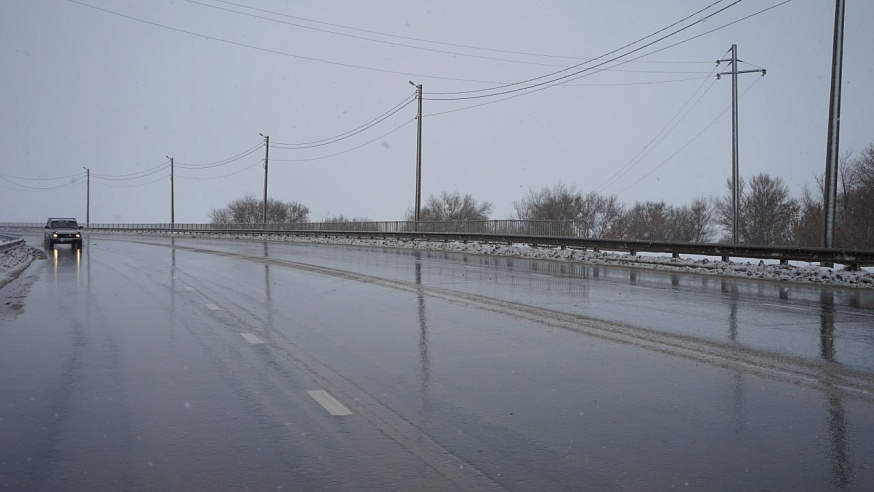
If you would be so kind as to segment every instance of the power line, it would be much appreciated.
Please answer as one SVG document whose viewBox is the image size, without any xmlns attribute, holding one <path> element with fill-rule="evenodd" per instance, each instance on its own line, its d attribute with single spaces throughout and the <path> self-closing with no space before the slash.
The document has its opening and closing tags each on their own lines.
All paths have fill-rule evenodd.
<svg viewBox="0 0 874 492">
<path fill-rule="evenodd" d="M 643 160 L 655 147 L 654 143 L 661 143 L 679 124 L 703 98 L 715 84 L 717 80 L 714 78 L 708 77 L 711 81 L 710 85 L 698 96 L 707 83 L 706 80 L 696 88 L 690 96 L 681 106 L 678 110 L 653 137 L 645 146 L 622 167 L 598 186 L 594 190 L 599 192 L 610 186 L 626 174 Z M 716 72 L 719 67 L 714 67 L 712 74 Z M 693 103 L 697 95 L 697 100 Z"/>
<path fill-rule="evenodd" d="M 272 161 L 281 162 L 305 162 L 325 159 L 345 154 L 361 148 L 371 144 L 400 130 L 401 129 L 416 120 L 413 118 L 400 125 L 392 130 L 369 141 L 357 146 L 344 151 L 319 157 L 294 159 L 271 159 Z"/>
<path fill-rule="evenodd" d="M 84 173 L 79 173 L 78 177 L 67 183 L 55 186 L 45 187 L 38 187 L 20 184 L 9 179 L 4 176 L 0 175 L 0 179 L 16 187 L 10 187 L 6 185 L 0 185 L 7 189 L 18 191 L 23 191 L 44 192 L 57 190 L 70 187 L 84 180 Z"/>
<path fill-rule="evenodd" d="M 208 180 L 219 179 L 227 177 L 241 173 L 252 168 L 263 164 L 264 160 L 260 158 L 252 164 L 238 170 L 225 174 L 217 176 L 205 177 L 199 178 L 201 177 L 186 176 L 178 174 L 176 176 L 184 179 L 193 180 Z"/>
<path fill-rule="evenodd" d="M 16 176 L 4 173 L 0 173 L 0 177 L 3 177 L 11 179 L 30 181 L 54 181 L 73 178 L 81 175 L 81 173 L 71 175 L 54 177 L 41 178 L 43 177 L 26 177 Z"/>
<path fill-rule="evenodd" d="M 220 42 L 240 47 L 277 55 L 336 66 L 372 71 L 382 73 L 440 80 L 479 83 L 491 83 L 486 81 L 471 79 L 456 78 L 397 71 L 333 61 L 280 51 L 207 35 L 170 26 L 124 14 L 76 0 L 66 0 L 69 2 L 119 17 L 183 34 Z"/>
<path fill-rule="evenodd" d="M 489 92 L 530 83 L 552 77 L 581 67 L 590 62 L 586 61 L 579 64 L 533 78 L 490 88 L 453 92 L 428 92 L 432 96 L 452 96 L 470 94 L 478 94 L 463 97 L 443 98 L 428 98 L 432 100 L 452 100 L 469 99 L 496 96 L 540 86 L 566 78 L 579 72 L 523 87 L 493 94 L 482 95 L 481 92 Z M 634 53 L 705 21 L 713 16 L 722 12 L 744 0 L 736 0 L 729 5 L 669 34 L 637 48 L 627 53 L 617 56 L 585 69 L 583 71 L 594 69 L 628 55 Z M 717 1 L 671 24 L 621 47 L 597 57 L 598 60 L 611 56 L 616 53 L 626 49 L 676 26 L 722 2 L 722 0 Z"/>
<path fill-rule="evenodd" d="M 587 58 L 576 56 L 568 56 L 519 51 L 491 48 L 412 37 L 359 28 L 316 20 L 248 6 L 224 0 L 214 0 L 217 2 L 251 10 L 283 17 L 295 19 L 322 25 L 393 38 L 452 47 L 526 56 L 548 58 L 575 60 L 596 60 L 596 58 Z M 676 64 L 708 64 L 711 62 L 697 62 L 685 61 L 681 62 L 665 61 L 641 61 L 641 63 Z"/>
<path fill-rule="evenodd" d="M 327 138 L 310 142 L 294 143 L 286 143 L 278 142 L 274 143 L 275 148 L 292 149 L 302 149 L 318 147 L 335 143 L 346 139 L 361 133 L 369 129 L 386 120 L 403 109 L 410 104 L 415 101 L 415 94 L 403 98 L 401 102 L 379 116 L 360 126 L 346 132 Z"/>
<path fill-rule="evenodd" d="M 363 36 L 333 31 L 294 23 L 272 18 L 207 4 L 196 0 L 183 0 L 190 3 L 210 8 L 254 18 L 265 20 L 290 26 L 314 31 L 366 41 L 411 49 L 465 57 L 495 61 L 550 67 L 560 67 L 564 65 L 548 64 L 528 61 L 507 59 L 438 49 L 429 48 L 394 42 L 370 38 Z M 284 15 L 276 12 L 269 12 L 275 15 Z"/>
<path fill-rule="evenodd" d="M 241 159 L 251 154 L 264 147 L 265 143 L 261 142 L 260 143 L 237 154 L 228 158 L 213 162 L 201 164 L 181 164 L 176 161 L 175 166 L 184 169 L 205 169 L 223 166 Z"/>
<path fill-rule="evenodd" d="M 308 30 L 366 41 L 411 49 L 485 60 L 549 67 L 566 67 L 564 65 L 518 60 L 473 54 L 461 52 L 430 48 L 389 41 L 313 27 L 263 16 L 212 5 L 195 0 L 183 0 L 189 3 L 244 16 L 273 22 Z M 246 8 L 278 16 L 291 17 L 281 13 L 248 7 L 236 4 L 231 4 L 242 8 Z M 697 72 L 678 72 L 682 73 L 699 73 Z M 230 2 L 222 2 L 230 4 Z"/>
<path fill-rule="evenodd" d="M 637 184 L 644 179 L 649 176 L 662 167 L 679 154 L 695 141 L 708 130 L 731 109 L 731 105 L 729 105 L 713 120 L 707 125 L 697 134 L 673 154 L 664 160 L 651 170 L 627 186 L 616 193 L 617 195 L 622 193 Z M 741 94 L 741 98 L 755 86 L 761 79 L 760 76 Z"/>
<path fill-rule="evenodd" d="M 126 184 L 106 182 L 101 182 L 99 178 L 98 179 L 92 179 L 95 183 L 101 186 L 117 188 L 132 188 L 146 186 L 156 183 L 161 182 L 169 178 L 169 174 L 161 176 L 157 178 L 144 183 L 130 184 Z"/>
<path fill-rule="evenodd" d="M 169 163 L 165 163 L 150 169 L 129 174 L 115 175 L 110 175 L 95 173 L 91 173 L 92 178 L 110 181 L 127 181 L 139 179 L 155 174 L 169 167 Z"/>
<path fill-rule="evenodd" d="M 649 52 L 628 60 L 624 60 L 618 63 L 617 66 L 634 61 L 647 56 L 664 51 L 677 46 L 699 38 L 769 11 L 794 1 L 795 0 L 784 0 L 784 1 L 735 20 L 726 24 Z M 531 94 L 558 86 L 567 86 L 567 83 L 559 83 L 561 84 L 548 85 L 535 88 L 527 92 L 518 92 L 502 98 L 440 112 L 430 114 L 425 116 L 437 116 L 454 113 L 477 108 Z M 583 77 L 600 73 L 600 71 L 578 75 L 568 80 L 576 80 Z"/>
</svg>

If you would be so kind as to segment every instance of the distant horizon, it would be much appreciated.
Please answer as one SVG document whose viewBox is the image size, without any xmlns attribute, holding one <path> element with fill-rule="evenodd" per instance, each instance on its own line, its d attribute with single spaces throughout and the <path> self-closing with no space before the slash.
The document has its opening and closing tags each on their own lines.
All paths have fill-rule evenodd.
<svg viewBox="0 0 874 492">
<path fill-rule="evenodd" d="M 290 2 L 263 0 L 257 9 L 209 2 L 106 0 L 37 1 L 0 4 L 0 53 L 5 61 L 0 90 L 4 113 L 0 143 L 5 152 L 0 178 L 0 221 L 39 222 L 59 211 L 85 217 L 86 169 L 90 170 L 92 223 L 170 223 L 170 157 L 174 158 L 175 222 L 207 224 L 210 211 L 244 195 L 263 196 L 265 135 L 270 136 L 268 196 L 307 205 L 312 222 L 338 215 L 381 221 L 401 220 L 414 203 L 416 175 L 416 84 L 423 85 L 422 198 L 454 190 L 494 204 L 493 220 L 513 218 L 513 204 L 534 191 L 562 183 L 588 194 L 615 195 L 624 205 L 655 200 L 679 207 L 699 196 L 720 197 L 731 174 L 731 76 L 715 77 L 730 69 L 724 61 L 732 44 L 738 45 L 739 68 L 768 72 L 739 75 L 739 156 L 741 177 L 764 173 L 784 180 L 795 198 L 825 170 L 834 4 L 815 0 L 774 1 L 707 8 L 695 2 L 557 2 L 544 6 L 521 2 L 387 2 L 377 8 L 357 2 Z M 874 96 L 868 88 L 874 72 L 868 49 L 874 42 L 867 20 L 874 18 L 874 2 L 854 2 L 847 6 L 843 72 L 840 153 L 859 152 L 874 143 Z M 618 58 L 604 65 L 592 57 Z"/>
</svg>

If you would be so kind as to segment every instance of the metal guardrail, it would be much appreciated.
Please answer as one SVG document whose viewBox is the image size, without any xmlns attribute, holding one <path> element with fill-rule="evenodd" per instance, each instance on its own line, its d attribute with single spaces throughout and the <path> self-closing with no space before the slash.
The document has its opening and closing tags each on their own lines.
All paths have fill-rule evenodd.
<svg viewBox="0 0 874 492">
<path fill-rule="evenodd" d="M 24 244 L 24 239 L 18 236 L 8 235 L 4 234 L 0 234 L 0 253 L 16 248 Z"/>
<path fill-rule="evenodd" d="M 738 245 L 715 243 L 684 243 L 657 241 L 586 238 L 578 235 L 587 227 L 581 222 L 497 220 L 492 221 L 434 222 L 411 222 L 407 221 L 377 222 L 275 224 L 118 224 L 91 224 L 88 230 L 93 232 L 120 233 L 134 232 L 200 234 L 297 235 L 378 239 L 392 238 L 416 240 L 477 242 L 512 244 L 525 244 L 541 246 L 627 252 L 633 255 L 643 252 L 670 254 L 675 257 L 682 255 L 718 256 L 727 262 L 730 258 L 776 259 L 784 264 L 790 261 L 798 261 L 845 264 L 852 269 L 874 265 L 874 251 L 815 247 Z M 28 223 L 0 223 L 0 228 L 28 230 L 44 228 L 42 224 Z"/>
</svg>

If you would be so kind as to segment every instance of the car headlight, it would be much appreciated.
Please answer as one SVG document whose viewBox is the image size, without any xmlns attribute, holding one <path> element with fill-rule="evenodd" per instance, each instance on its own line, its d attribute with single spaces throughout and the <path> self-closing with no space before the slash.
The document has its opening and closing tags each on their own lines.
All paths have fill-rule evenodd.
<svg viewBox="0 0 874 492">
<path fill-rule="evenodd" d="M 81 236 L 79 232 L 78 231 L 75 235 L 76 238 L 80 238 Z"/>
<path fill-rule="evenodd" d="M 57 238 L 58 236 L 59 235 L 55 232 L 53 232 L 52 235 L 53 238 Z"/>
</svg>

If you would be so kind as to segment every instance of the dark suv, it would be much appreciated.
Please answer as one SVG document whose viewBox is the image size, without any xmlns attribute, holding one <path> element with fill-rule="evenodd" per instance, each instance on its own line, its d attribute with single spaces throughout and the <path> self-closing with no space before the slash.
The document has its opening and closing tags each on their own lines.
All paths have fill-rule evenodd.
<svg viewBox="0 0 874 492">
<path fill-rule="evenodd" d="M 75 248 L 81 248 L 83 243 L 82 239 L 81 226 L 78 225 L 75 218 L 49 218 L 45 227 L 44 240 L 47 245 L 53 248 L 55 244 L 70 244 Z"/>
</svg>

